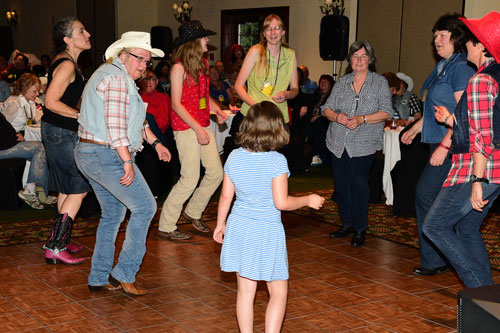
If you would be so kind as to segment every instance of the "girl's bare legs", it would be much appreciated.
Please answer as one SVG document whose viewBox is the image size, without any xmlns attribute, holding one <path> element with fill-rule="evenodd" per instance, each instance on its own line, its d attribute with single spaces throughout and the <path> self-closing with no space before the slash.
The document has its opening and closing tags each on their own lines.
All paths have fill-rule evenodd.
<svg viewBox="0 0 500 333">
<path fill-rule="evenodd" d="M 287 280 L 277 280 L 268 282 L 267 281 L 267 285 L 270 296 L 270 299 L 266 310 L 265 321 L 265 333 L 279 333 L 281 329 L 286 309 L 287 302 L 288 282 Z"/>
<path fill-rule="evenodd" d="M 58 198 L 57 207 L 60 214 L 68 213 L 69 216 L 74 220 L 76 215 L 80 208 L 83 200 L 87 193 L 76 194 L 72 194 L 66 195 L 68 194 L 59 193 Z"/>
<path fill-rule="evenodd" d="M 239 327 L 241 333 L 253 333 L 254 306 L 254 302 L 257 285 L 257 281 L 245 278 L 240 276 L 236 272 L 237 278 L 237 294 L 236 309 L 237 319 Z M 267 315 L 266 320 L 267 322 Z"/>
</svg>

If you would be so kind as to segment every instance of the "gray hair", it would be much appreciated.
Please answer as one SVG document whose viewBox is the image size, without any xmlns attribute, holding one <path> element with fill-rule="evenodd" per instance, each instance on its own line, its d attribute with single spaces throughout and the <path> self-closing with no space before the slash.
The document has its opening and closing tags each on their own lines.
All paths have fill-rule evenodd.
<svg viewBox="0 0 500 333">
<path fill-rule="evenodd" d="M 349 62 L 354 53 L 358 51 L 363 48 L 365 49 L 370 59 L 369 63 L 373 65 L 376 61 L 376 58 L 374 54 L 374 50 L 370 43 L 366 40 L 358 40 L 351 44 L 347 57 L 348 61 L 349 59 Z"/>
</svg>

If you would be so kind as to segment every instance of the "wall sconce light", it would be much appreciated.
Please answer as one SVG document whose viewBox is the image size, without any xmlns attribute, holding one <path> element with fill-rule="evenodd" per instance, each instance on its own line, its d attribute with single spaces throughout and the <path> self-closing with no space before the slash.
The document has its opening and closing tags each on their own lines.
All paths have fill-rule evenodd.
<svg viewBox="0 0 500 333">
<path fill-rule="evenodd" d="M 15 10 L 10 10 L 12 11 L 7 11 L 6 14 L 7 20 L 9 24 L 10 25 L 15 28 L 17 25 L 17 18 L 18 20 L 17 14 Z"/>
<path fill-rule="evenodd" d="M 177 3 L 174 3 L 172 8 L 174 15 L 175 19 L 181 23 L 189 22 L 191 19 L 191 13 L 193 6 L 188 2 L 190 1 L 183 1 L 182 5 L 177 5 Z"/>
<path fill-rule="evenodd" d="M 320 4 L 319 6 L 321 10 L 322 13 L 326 15 L 343 15 L 345 10 L 344 4 L 344 0 L 319 0 Z"/>
</svg>

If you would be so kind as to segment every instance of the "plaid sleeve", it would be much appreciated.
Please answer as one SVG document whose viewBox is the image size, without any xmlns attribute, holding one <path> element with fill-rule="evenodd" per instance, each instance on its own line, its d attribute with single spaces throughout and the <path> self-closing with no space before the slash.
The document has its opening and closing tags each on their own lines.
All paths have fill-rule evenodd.
<svg viewBox="0 0 500 333">
<path fill-rule="evenodd" d="M 116 75 L 110 75 L 103 78 L 96 88 L 97 94 L 103 99 L 104 105 L 105 120 L 108 138 L 111 146 L 113 148 L 130 145 L 127 134 L 127 123 L 129 115 L 130 104 L 126 81 L 122 76 Z"/>
<path fill-rule="evenodd" d="M 411 94 L 411 96 L 409 100 L 410 114 L 410 116 L 412 116 L 418 113 L 422 113 L 422 106 L 421 102 L 415 94 Z"/>
<path fill-rule="evenodd" d="M 470 141 L 471 145 L 470 152 L 480 153 L 486 157 L 490 156 L 494 150 L 493 137 L 493 109 L 498 91 L 498 86 L 491 76 L 483 74 L 476 74 L 471 80 L 467 88 L 467 104 L 470 114 L 469 120 L 470 126 Z"/>
</svg>

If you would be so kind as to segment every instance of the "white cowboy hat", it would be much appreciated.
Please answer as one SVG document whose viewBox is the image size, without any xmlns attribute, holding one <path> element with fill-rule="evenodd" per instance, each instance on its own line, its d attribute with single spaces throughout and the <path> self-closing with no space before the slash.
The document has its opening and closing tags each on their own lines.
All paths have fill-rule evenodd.
<svg viewBox="0 0 500 333">
<path fill-rule="evenodd" d="M 118 55 L 118 52 L 125 48 L 140 48 L 145 50 L 151 52 L 152 56 L 157 57 L 164 57 L 164 53 L 161 49 L 152 48 L 151 43 L 150 33 L 144 32 L 130 31 L 122 34 L 120 39 L 116 41 L 108 47 L 105 53 L 105 59 L 107 60 Z"/>
<path fill-rule="evenodd" d="M 408 86 L 407 91 L 412 91 L 414 85 L 413 81 L 411 77 L 401 72 L 399 72 L 395 75 L 401 80 L 402 80 L 407 83 Z"/>
</svg>

